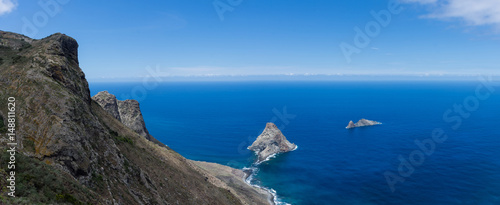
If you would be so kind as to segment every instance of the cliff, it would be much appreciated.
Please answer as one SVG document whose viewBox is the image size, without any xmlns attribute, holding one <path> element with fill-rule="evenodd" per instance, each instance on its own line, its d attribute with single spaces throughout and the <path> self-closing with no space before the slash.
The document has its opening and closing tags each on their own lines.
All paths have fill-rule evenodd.
<svg viewBox="0 0 500 205">
<path fill-rule="evenodd" d="M 382 124 L 382 123 L 370 120 L 362 119 L 360 120 L 356 123 L 355 123 L 352 121 L 351 120 L 346 128 L 347 129 L 349 129 L 357 127 L 370 126 Z"/>
<path fill-rule="evenodd" d="M 262 132 L 248 149 L 256 152 L 258 156 L 258 162 L 264 161 L 270 156 L 275 154 L 280 153 L 288 152 L 294 150 L 297 146 L 294 144 L 289 142 L 286 138 L 274 123 L 267 123 L 265 128 L 263 132 Z"/>
<path fill-rule="evenodd" d="M 111 94 L 106 91 L 101 91 L 91 98 L 116 119 L 121 122 L 126 126 L 131 129 L 137 133 L 141 136 L 161 146 L 164 146 L 164 144 L 160 142 L 152 136 L 148 132 L 140 107 L 139 102 L 135 100 L 127 100 L 123 101 L 117 100 L 115 96 Z"/>
<path fill-rule="evenodd" d="M 17 34 L 0 31 L 0 106 L 0 119 L 7 117 L 7 97 L 16 97 L 17 152 L 16 185 L 16 198 L 6 197 L 0 198 L 2 204 L 185 204 L 242 204 L 243 200 L 230 191 L 207 180 L 206 173 L 202 173 L 183 157 L 167 147 L 155 144 L 139 134 L 148 134 L 143 125 L 143 132 L 132 130 L 120 121 L 138 122 L 138 104 L 131 102 L 124 102 L 122 115 L 118 101 L 118 113 L 106 111 L 95 101 L 91 99 L 88 85 L 78 60 L 78 44 L 74 39 L 63 34 L 55 34 L 40 40 L 36 40 Z M 0 152 L 0 178 L 6 179 L 9 171 L 5 165 L 9 159 L 8 152 Z M 6 149 L 5 121 L 0 127 L 0 134 L 3 140 L 1 148 Z M 6 187 L 6 180 L 0 180 L 0 186 Z M 6 196 L 6 189 L 2 189 L 2 196 Z"/>
</svg>

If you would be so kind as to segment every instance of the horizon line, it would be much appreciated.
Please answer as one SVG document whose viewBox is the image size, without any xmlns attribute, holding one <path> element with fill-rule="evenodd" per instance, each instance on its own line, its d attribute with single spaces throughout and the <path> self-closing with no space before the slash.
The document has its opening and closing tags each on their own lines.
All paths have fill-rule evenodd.
<svg viewBox="0 0 500 205">
<path fill-rule="evenodd" d="M 276 74 L 274 75 L 189 75 L 167 76 L 148 76 L 126 77 L 91 77 L 87 78 L 88 81 L 97 82 L 164 82 L 187 81 L 423 81 L 427 80 L 438 81 L 465 81 L 478 80 L 479 77 L 489 76 L 494 77 L 500 77 L 500 74 L 418 74 L 396 74 L 392 75 L 386 74 Z"/>
</svg>

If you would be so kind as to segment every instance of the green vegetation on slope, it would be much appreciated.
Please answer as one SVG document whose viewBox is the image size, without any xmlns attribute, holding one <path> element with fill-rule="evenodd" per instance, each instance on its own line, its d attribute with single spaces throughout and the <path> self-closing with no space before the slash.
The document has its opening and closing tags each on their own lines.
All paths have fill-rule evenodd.
<svg viewBox="0 0 500 205">
<path fill-rule="evenodd" d="M 123 142 L 127 143 L 131 145 L 134 145 L 134 141 L 129 137 L 126 137 L 118 135 L 118 133 L 112 130 L 111 131 L 108 127 L 108 129 L 113 138 L 116 142 Z"/>
<path fill-rule="evenodd" d="M 82 186 L 68 175 L 38 160 L 28 157 L 27 157 L 20 153 L 16 153 L 16 183 L 15 198 L 9 197 L 5 194 L 0 195 L 0 204 L 52 204 L 57 203 L 68 204 L 95 204 L 96 194 Z M 8 173 L 12 170 L 5 170 L 7 164 L 10 156 L 7 152 L 0 152 L 0 160 L 2 165 L 0 168 L 0 174 L 3 180 L 8 177 L 7 171 Z M 7 192 L 6 185 L 7 181 L 2 180 L 0 181 L 3 194 Z"/>
</svg>

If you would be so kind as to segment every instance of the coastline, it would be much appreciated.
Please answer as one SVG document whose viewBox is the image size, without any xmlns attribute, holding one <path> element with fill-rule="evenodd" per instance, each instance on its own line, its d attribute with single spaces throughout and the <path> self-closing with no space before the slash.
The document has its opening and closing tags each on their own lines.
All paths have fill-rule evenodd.
<svg viewBox="0 0 500 205">
<path fill-rule="evenodd" d="M 280 204 L 287 205 L 291 205 L 291 204 L 284 202 L 280 202 L 278 198 L 277 192 L 274 189 L 270 188 L 263 187 L 255 184 L 252 184 L 251 182 L 258 169 L 258 167 L 261 163 L 266 162 L 273 158 L 278 157 L 276 156 L 283 153 L 274 153 L 265 159 L 261 161 L 256 161 L 256 162 L 252 164 L 250 168 L 245 167 L 241 170 L 247 175 L 244 178 L 244 180 L 247 184 L 251 186 L 265 191 L 272 195 L 272 199 L 270 203 L 270 204 L 275 205 Z M 295 145 L 295 148 L 290 151 L 294 151 L 298 149 L 298 145 Z M 258 156 L 258 151 L 253 152 Z"/>
<path fill-rule="evenodd" d="M 278 196 L 276 191 L 274 189 L 270 188 L 263 187 L 255 184 L 252 184 L 251 181 L 256 173 L 257 167 L 253 167 L 251 168 L 243 168 L 243 172 L 244 171 L 246 175 L 244 179 L 245 183 L 249 185 L 250 186 L 263 190 L 270 194 L 272 196 L 269 202 L 272 205 L 292 205 L 290 204 L 285 202 L 281 202 L 278 200 Z"/>
<path fill-rule="evenodd" d="M 250 184 L 247 180 L 252 174 L 248 173 L 243 169 L 237 169 L 227 166 L 215 163 L 205 162 L 199 161 L 187 160 L 192 166 L 194 168 L 204 175 L 206 180 L 218 187 L 227 189 L 234 194 L 241 200 L 243 204 L 268 204 L 275 205 L 277 204 L 275 200 L 277 199 L 276 193 L 271 190 L 255 185 Z"/>
</svg>

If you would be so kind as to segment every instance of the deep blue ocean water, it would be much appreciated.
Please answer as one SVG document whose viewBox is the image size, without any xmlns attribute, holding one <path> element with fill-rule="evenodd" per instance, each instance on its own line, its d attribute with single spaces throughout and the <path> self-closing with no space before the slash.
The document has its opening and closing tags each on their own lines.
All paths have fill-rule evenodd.
<svg viewBox="0 0 500 205">
<path fill-rule="evenodd" d="M 143 114 L 150 133 L 158 139 L 189 159 L 214 162 L 238 168 L 249 167 L 255 159 L 254 153 L 245 149 L 263 130 L 267 122 L 274 121 L 288 139 L 299 146 L 297 150 L 283 154 L 259 165 L 254 183 L 276 190 L 280 201 L 295 204 L 392 204 L 396 205 L 407 204 L 429 205 L 436 204 L 500 204 L 500 86 L 486 99 L 476 99 L 476 89 L 481 82 L 449 82 L 177 82 L 147 85 L 140 83 L 90 83 L 92 95 L 106 89 L 121 99 L 134 98 L 140 101 Z M 443 143 L 437 143 L 433 153 L 429 155 L 420 155 L 415 141 L 432 140 L 434 129 L 442 129 L 448 138 Z M 362 118 L 379 121 L 382 125 L 358 128 L 350 130 L 344 129 L 350 120 L 356 121 Z M 463 120 L 459 126 L 456 121 L 442 119 L 443 115 L 455 105 L 463 104 L 464 100 L 469 103 L 462 115 L 453 112 L 448 116 L 454 120 Z M 407 160 L 413 155 L 413 172 L 408 176 L 403 177 L 398 173 L 409 174 L 407 167 L 399 170 L 400 163 L 399 156 Z M 405 181 L 395 183 L 393 193 L 383 173 L 391 172 Z M 482 89 L 480 94 L 488 93 L 488 89 Z M 479 103 L 475 108 L 474 102 Z"/>
</svg>

